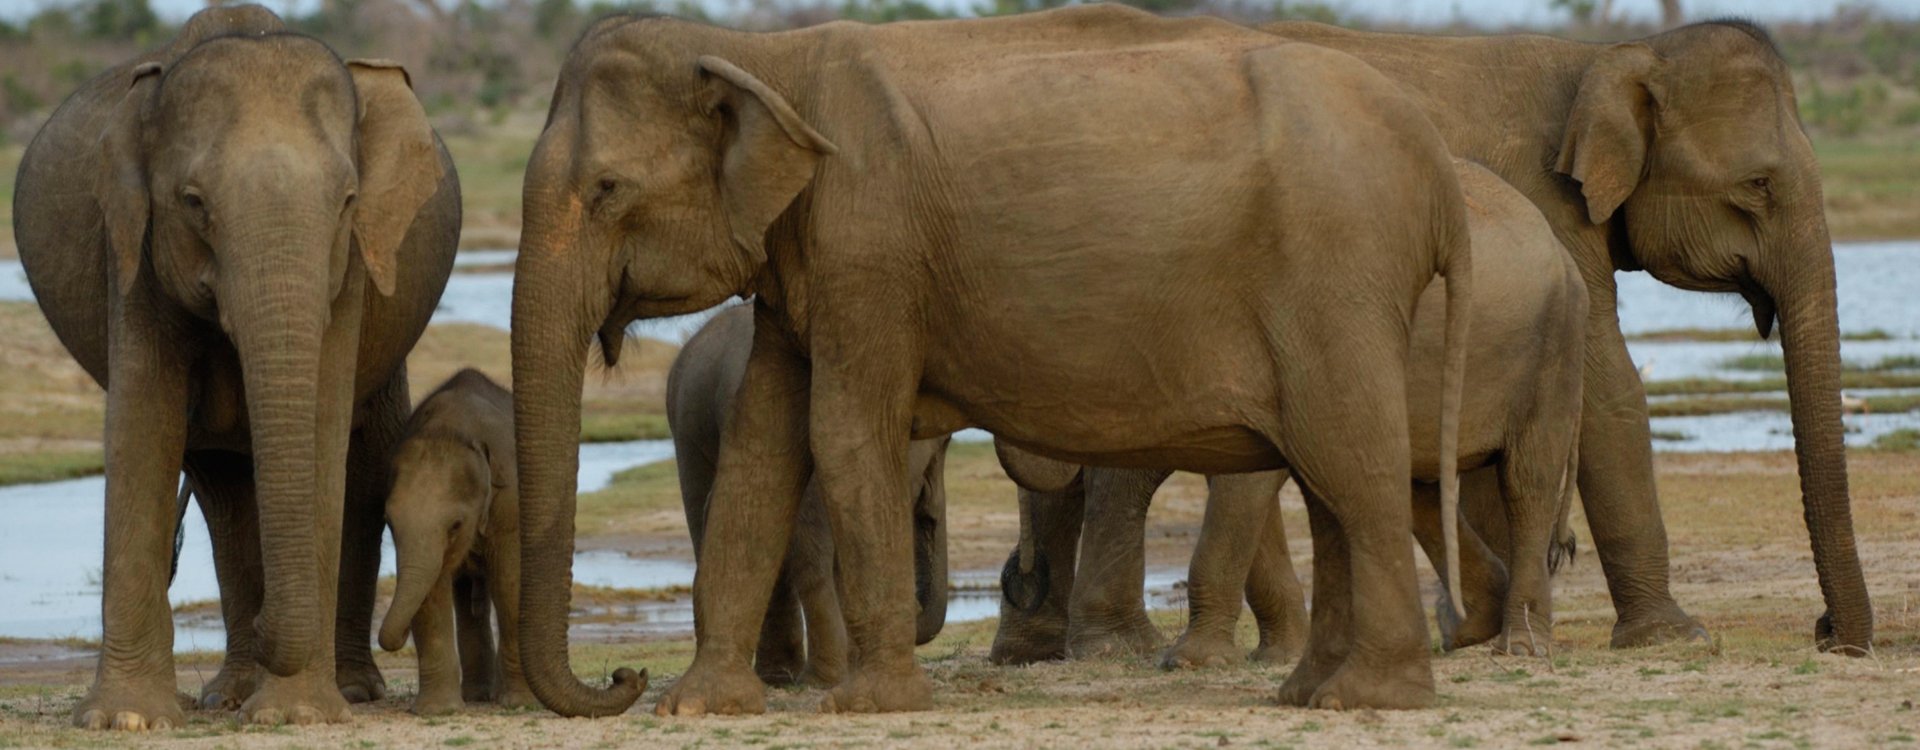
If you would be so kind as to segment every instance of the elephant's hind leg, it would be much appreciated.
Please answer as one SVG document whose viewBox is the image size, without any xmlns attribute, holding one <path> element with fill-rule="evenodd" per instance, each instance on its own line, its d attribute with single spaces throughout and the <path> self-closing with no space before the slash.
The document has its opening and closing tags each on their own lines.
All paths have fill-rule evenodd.
<svg viewBox="0 0 1920 750">
<path fill-rule="evenodd" d="M 392 480 L 389 458 L 402 435 L 411 407 L 404 367 L 361 407 L 361 425 L 351 434 L 348 452 L 348 471 L 343 513 L 335 649 L 335 680 L 343 697 L 351 703 L 379 700 L 386 695 L 386 685 L 371 652 L 372 618 L 380 563 L 385 501 Z"/>
<path fill-rule="evenodd" d="M 210 535 L 227 643 L 225 657 L 218 673 L 201 688 L 200 707 L 211 710 L 234 711 L 255 692 L 264 673 L 258 659 L 255 619 L 259 613 L 263 594 L 263 578 L 257 510 L 253 488 L 253 464 L 247 456 L 227 452 L 201 451 L 189 453 L 186 463 Z"/>
<path fill-rule="evenodd" d="M 1284 663 L 1292 661 L 1302 653 L 1307 639 L 1308 620 L 1303 591 L 1291 560 L 1284 522 L 1276 493 L 1269 503 L 1267 518 L 1246 583 L 1246 598 L 1258 624 L 1259 642 L 1250 659 L 1257 662 Z M 1277 472 L 1276 487 L 1283 487 L 1288 476 L 1287 472 Z"/>
<path fill-rule="evenodd" d="M 1190 619 L 1186 631 L 1164 652 L 1160 665 L 1167 669 L 1227 665 L 1241 662 L 1242 655 L 1234 640 L 1248 576 L 1266 529 L 1269 512 L 1277 513 L 1275 501 L 1283 474 L 1272 472 L 1209 476 L 1210 492 L 1200 537 L 1193 555 L 1188 581 Z"/>
<path fill-rule="evenodd" d="M 1426 707 L 1435 700 L 1427 628 L 1419 606 L 1418 584 L 1407 536 L 1412 525 L 1408 472 L 1410 457 L 1404 375 L 1400 360 L 1368 361 L 1366 353 L 1395 350 L 1385 343 L 1404 336 L 1397 322 L 1383 318 L 1370 325 L 1364 320 L 1347 321 L 1357 335 L 1318 356 L 1288 360 L 1280 402 L 1284 418 L 1277 443 L 1303 489 L 1324 508 L 1326 518 L 1314 525 L 1316 538 L 1336 524 L 1345 543 L 1346 582 L 1337 592 L 1322 592 L 1323 578 L 1316 576 L 1315 604 L 1331 599 L 1343 600 L 1350 613 L 1347 636 L 1352 640 L 1345 659 L 1306 700 L 1313 707 L 1340 709 Z M 1310 642 L 1338 635 L 1324 631 L 1320 619 L 1313 620 Z M 1325 660 L 1315 660 L 1316 671 L 1325 669 Z M 1320 392 L 1338 388 L 1338 395 Z"/>
<path fill-rule="evenodd" d="M 849 659 L 845 617 L 840 605 L 834 573 L 834 550 L 831 527 L 826 515 L 826 510 L 817 493 L 810 492 L 803 499 L 798 513 L 788 561 L 789 580 L 799 600 L 805 617 L 806 665 L 800 676 L 800 683 L 819 687 L 830 687 L 839 683 L 845 675 Z"/>
<path fill-rule="evenodd" d="M 460 664 L 461 698 L 467 702 L 487 702 L 496 698 L 495 645 L 492 629 L 491 599 L 488 594 L 486 581 L 478 576 L 459 574 L 453 579 L 454 620 Z"/>
<path fill-rule="evenodd" d="M 1508 570 L 1498 553 L 1481 533 L 1488 527 L 1475 521 L 1465 509 L 1481 505 L 1504 504 L 1494 472 L 1483 469 L 1462 476 L 1461 489 L 1463 516 L 1458 527 L 1464 619 L 1457 617 L 1442 585 L 1435 607 L 1444 649 L 1451 651 L 1483 643 L 1500 635 L 1509 583 Z M 1447 520 L 1440 518 L 1438 485 L 1422 482 L 1415 485 L 1413 491 L 1414 534 L 1442 582 L 1447 579 L 1441 524 Z M 1501 536 L 1496 538 L 1503 544 L 1506 524 L 1503 518 L 1498 525 Z"/>
<path fill-rule="evenodd" d="M 1036 493 L 1020 501 L 1032 508 L 1032 533 L 1040 556 L 1048 561 L 1046 595 L 1035 612 L 1025 612 L 1002 595 L 999 603 L 1000 619 L 989 655 L 990 663 L 1019 665 L 1065 658 L 1069 624 L 1069 603 L 1076 585 L 1075 571 L 1081 534 L 1084 504 L 1084 485 L 1078 484 L 1057 493 Z M 1008 564 L 1017 566 L 1017 551 Z M 1018 492 L 1024 496 L 1033 491 L 1022 488 Z"/>
<path fill-rule="evenodd" d="M 1504 626 L 1494 649 L 1517 655 L 1547 655 L 1551 647 L 1551 589 L 1547 560 L 1560 507 L 1562 479 L 1566 474 L 1567 441 L 1549 439 L 1541 428 L 1522 435 L 1501 465 L 1501 484 L 1506 501 L 1511 580 L 1504 601 Z"/>
<path fill-rule="evenodd" d="M 1067 652 L 1074 659 L 1152 654 L 1161 649 L 1165 639 L 1146 614 L 1144 598 L 1145 555 L 1144 540 L 1146 516 L 1155 492 L 1172 472 L 1158 469 L 1088 469 L 1083 473 L 1086 496 L 1080 565 L 1069 605 Z"/>
</svg>

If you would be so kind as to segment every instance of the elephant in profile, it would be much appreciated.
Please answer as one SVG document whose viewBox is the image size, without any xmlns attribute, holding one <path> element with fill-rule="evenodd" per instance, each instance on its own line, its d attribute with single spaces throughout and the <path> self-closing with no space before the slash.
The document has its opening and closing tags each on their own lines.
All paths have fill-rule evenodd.
<svg viewBox="0 0 1920 750">
<path fill-rule="evenodd" d="M 658 17 L 612 17 L 587 30 L 562 65 L 549 118 L 529 160 L 513 307 L 512 349 L 523 524 L 523 662 L 541 703 L 565 715 L 618 714 L 641 696 L 641 675 L 619 669 L 605 689 L 584 685 L 569 668 L 566 633 L 582 380 L 596 332 L 609 360 L 630 321 L 698 311 L 734 297 L 753 297 L 753 342 L 718 458 L 694 590 L 697 648 L 693 663 L 655 706 L 663 714 L 762 712 L 766 693 L 752 663 L 764 617 L 806 484 L 816 480 L 833 533 L 840 598 L 855 659 L 820 707 L 834 712 L 926 709 L 933 687 L 914 659 L 913 516 L 907 504 L 909 443 L 976 425 L 1029 452 L 1074 462 L 1232 473 L 1289 468 L 1301 481 L 1326 533 L 1316 535 L 1316 555 L 1348 585 L 1317 587 L 1308 657 L 1280 688 L 1283 702 L 1333 708 L 1425 706 L 1436 698 L 1411 552 L 1406 355 L 1415 303 L 1437 274 L 1449 287 L 1445 415 L 1456 418 L 1471 284 L 1465 205 L 1443 140 L 1404 92 L 1354 57 L 1208 18 L 1165 19 L 1122 6 L 1088 5 L 1009 17 L 876 25 L 833 24 L 780 33 L 746 33 Z M 1442 477 L 1451 476 L 1454 431 L 1440 429 Z"/>
<path fill-rule="evenodd" d="M 1841 377 L 1833 252 L 1825 216 L 1819 164 L 1801 121 L 1788 65 L 1763 28 L 1742 21 L 1707 21 L 1622 43 L 1597 44 L 1533 35 L 1446 36 L 1354 31 L 1303 21 L 1260 26 L 1268 34 L 1351 53 L 1393 80 L 1434 121 L 1454 154 L 1484 164 L 1538 206 L 1581 272 L 1589 297 L 1579 493 L 1616 612 L 1612 646 L 1629 647 L 1707 635 L 1670 593 L 1668 543 L 1657 500 L 1647 402 L 1620 328 L 1615 273 L 1641 271 L 1682 290 L 1738 294 L 1748 302 L 1761 337 L 1780 327 L 1807 530 L 1826 610 L 1813 627 L 1817 646 L 1860 656 L 1872 649 L 1872 610 L 1852 531 L 1840 393 Z M 1475 516 L 1499 515 L 1492 482 L 1480 481 L 1462 504 Z"/>
<path fill-rule="evenodd" d="M 410 710 L 421 715 L 457 712 L 468 702 L 492 702 L 505 707 L 530 707 L 536 704 L 520 669 L 518 643 L 520 567 L 518 486 L 514 463 L 511 394 L 478 370 L 464 369 L 434 391 L 416 408 L 392 457 L 393 488 L 384 506 L 396 549 L 396 589 L 378 636 L 383 650 L 398 651 L 412 635 L 419 666 L 419 689 Z M 497 620 L 499 639 L 496 651 L 492 618 Z"/>
<path fill-rule="evenodd" d="M 817 484 L 810 481 L 796 515 L 795 527 L 763 623 L 754 662 L 756 672 L 768 683 L 832 686 L 844 677 L 848 661 L 848 637 L 835 583 L 833 534 Z M 714 545 L 704 539 L 721 444 L 733 412 L 733 401 L 743 379 L 752 343 L 754 322 L 751 307 L 737 306 L 720 312 L 687 342 L 670 369 L 667 382 L 667 406 L 686 518 L 696 552 Z M 915 597 L 918 607 L 915 644 L 929 643 L 944 626 L 950 586 L 947 566 L 944 470 L 947 437 L 912 442 L 907 466 L 914 538 Z"/>
<path fill-rule="evenodd" d="M 1430 285 L 1416 313 L 1406 398 L 1412 426 L 1414 532 L 1438 572 L 1459 574 L 1465 620 L 1458 619 L 1450 600 L 1440 606 L 1444 649 L 1498 639 L 1495 647 L 1513 653 L 1544 653 L 1551 630 L 1550 563 L 1570 553 L 1571 537 L 1563 525 L 1571 498 L 1580 414 L 1587 299 L 1578 271 L 1532 202 L 1480 165 L 1456 159 L 1472 239 L 1474 300 L 1459 432 L 1458 465 L 1472 481 L 1491 481 L 1498 512 L 1460 525 L 1460 566 L 1446 564 L 1443 526 L 1456 522 L 1439 514 L 1435 495 L 1437 438 L 1428 418 L 1438 413 L 1446 290 Z M 989 659 L 1001 663 L 1148 651 L 1160 647 L 1161 636 L 1148 620 L 1142 596 L 1144 522 L 1148 505 L 1168 471 L 1087 467 L 1060 463 L 1001 445 L 1002 464 L 1021 486 L 1022 544 L 1006 565 L 1000 623 Z M 1252 658 L 1280 662 L 1294 658 L 1304 641 L 1306 612 L 1275 499 L 1288 474 L 1283 471 L 1209 476 L 1210 497 L 1188 578 L 1189 620 L 1186 631 L 1160 657 L 1167 668 L 1238 662 L 1233 633 L 1244 595 L 1259 624 L 1260 643 Z M 1325 577 L 1316 559 L 1315 587 L 1339 583 Z M 1475 529 L 1492 536 L 1491 550 Z"/>
<path fill-rule="evenodd" d="M 200 697 L 207 707 L 238 708 L 243 720 L 259 723 L 345 721 L 348 697 L 370 700 L 385 690 L 368 645 L 388 456 L 410 407 L 403 359 L 424 329 L 449 276 L 461 221 L 457 174 L 400 67 L 384 61 L 342 60 L 318 40 L 285 31 L 276 15 L 255 5 L 202 10 L 169 45 L 106 70 L 62 103 L 25 151 L 16 184 L 15 231 L 21 260 L 40 306 L 64 346 L 106 391 L 106 506 L 102 649 L 94 684 L 73 715 L 82 727 L 132 729 L 185 726 L 175 689 L 172 620 L 165 593 L 179 473 L 184 468 L 206 509 L 228 634 L 228 658 Z"/>
</svg>

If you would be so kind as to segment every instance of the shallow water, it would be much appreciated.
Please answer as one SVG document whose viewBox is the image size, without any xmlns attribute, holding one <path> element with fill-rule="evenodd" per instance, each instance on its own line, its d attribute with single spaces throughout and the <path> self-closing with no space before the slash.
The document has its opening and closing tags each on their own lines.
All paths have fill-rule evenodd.
<svg viewBox="0 0 1920 750">
<path fill-rule="evenodd" d="M 97 638 L 100 632 L 100 588 L 104 519 L 104 477 L 92 477 L 67 481 L 0 488 L 0 516 L 10 520 L 0 526 L 0 615 L 0 637 Z M 575 573 L 583 582 L 641 588 L 673 585 L 682 578 L 677 571 L 686 569 L 685 582 L 691 582 L 691 562 L 633 560 L 624 556 L 590 552 L 581 554 Z M 185 539 L 177 578 L 168 593 L 174 605 L 219 597 L 205 523 L 196 503 L 188 508 Z M 603 488 L 617 470 L 672 457 L 670 440 L 582 445 L 580 483 L 582 492 Z M 177 632 L 175 645 L 178 650 L 217 649 L 225 645 L 222 631 L 197 625 Z M 383 552 L 382 575 L 392 575 L 394 555 L 390 537 Z"/>
</svg>

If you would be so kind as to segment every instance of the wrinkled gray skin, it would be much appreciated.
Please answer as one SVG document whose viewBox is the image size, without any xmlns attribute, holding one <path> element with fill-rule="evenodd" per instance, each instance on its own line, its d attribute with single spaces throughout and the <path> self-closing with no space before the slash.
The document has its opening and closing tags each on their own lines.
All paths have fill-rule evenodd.
<svg viewBox="0 0 1920 750">
<path fill-rule="evenodd" d="M 846 626 L 835 587 L 833 533 L 816 485 L 810 482 L 798 510 L 793 535 L 763 623 L 754 668 L 766 683 L 832 686 L 845 675 L 849 653 Z M 674 439 L 683 503 L 696 554 L 702 549 L 709 501 L 724 429 L 744 374 L 753 339 L 753 309 L 739 305 L 719 313 L 685 344 L 670 370 L 667 383 L 668 416 Z M 944 460 L 948 438 L 913 441 L 908 462 L 914 533 L 915 594 L 920 608 L 916 623 L 916 643 L 929 643 L 944 626 L 949 584 L 946 547 Z"/>
<path fill-rule="evenodd" d="M 458 372 L 418 406 L 393 457 L 393 489 L 386 502 L 386 516 L 395 542 L 397 571 L 395 595 L 379 633 L 383 650 L 399 651 L 411 633 L 419 661 L 419 690 L 410 709 L 421 716 L 459 711 L 466 702 L 493 702 L 506 707 L 531 707 L 537 704 L 524 679 L 518 655 L 519 514 L 510 393 L 474 369 Z M 497 613 L 499 640 L 496 653 L 489 611 Z"/>
<path fill-rule="evenodd" d="M 1442 600 L 1443 647 L 1450 649 L 1498 638 L 1495 648 L 1512 653 L 1544 653 L 1550 636 L 1549 549 L 1565 553 L 1572 540 L 1562 527 L 1572 490 L 1568 479 L 1579 425 L 1586 295 L 1576 268 L 1535 207 L 1509 185 L 1476 164 L 1456 159 L 1473 242 L 1475 299 L 1461 419 L 1459 466 L 1496 485 L 1489 492 L 1505 499 L 1498 518 L 1478 518 L 1478 528 L 1495 533 L 1495 554 L 1467 524 L 1461 535 L 1461 576 L 1467 620 L 1457 621 Z M 1160 648 L 1160 634 L 1148 620 L 1142 598 L 1144 521 L 1153 493 L 1171 472 L 1080 467 L 999 446 L 1003 465 L 1021 486 L 1023 543 L 1048 560 L 1045 583 L 1020 579 L 1041 574 L 1017 551 L 1008 564 L 1009 587 L 990 659 L 1001 664 L 1151 651 Z M 1285 471 L 1209 476 L 1210 499 L 1188 577 L 1189 627 L 1159 658 L 1167 668 L 1218 665 L 1241 660 L 1232 636 L 1244 594 L 1260 625 L 1254 660 L 1284 662 L 1298 654 L 1306 633 L 1305 609 L 1274 498 L 1289 476 Z M 1445 290 L 1434 284 L 1423 296 L 1416 314 L 1408 393 L 1415 461 L 1414 530 L 1437 571 L 1446 571 L 1435 487 L 1437 441 L 1427 418 L 1436 412 Z M 1060 521 L 1084 503 L 1077 530 Z M 1035 590 L 1048 592 L 1041 602 L 1017 593 Z M 1077 535 L 1080 577 L 1074 580 Z"/>
<path fill-rule="evenodd" d="M 204 706 L 239 709 L 241 720 L 259 723 L 345 721 L 348 696 L 366 700 L 384 691 L 368 645 L 387 456 L 409 408 L 403 358 L 425 328 L 450 271 L 461 219 L 457 177 L 399 67 L 374 61 L 343 62 L 317 40 L 281 33 L 279 18 L 255 5 L 201 11 L 168 46 L 108 69 L 63 102 L 23 155 L 14 202 L 15 232 L 23 265 L 43 312 L 63 344 L 106 391 L 106 506 L 102 650 L 94 685 L 72 716 L 80 727 L 134 729 L 184 726 L 173 661 L 172 621 L 164 592 L 176 522 L 178 474 L 185 466 L 208 519 L 228 634 L 227 661 L 203 689 Z"/>
</svg>

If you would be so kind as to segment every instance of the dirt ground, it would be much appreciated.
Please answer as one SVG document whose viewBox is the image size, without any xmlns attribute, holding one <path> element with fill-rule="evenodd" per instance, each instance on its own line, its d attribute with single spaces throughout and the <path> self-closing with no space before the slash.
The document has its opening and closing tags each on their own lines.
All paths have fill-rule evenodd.
<svg viewBox="0 0 1920 750">
<path fill-rule="evenodd" d="M 691 637 L 608 637 L 587 639 L 573 648 L 575 671 L 600 680 L 620 664 L 652 668 L 652 688 L 632 713 L 607 720 L 564 720 L 542 712 L 505 712 L 477 706 L 461 716 L 422 720 L 404 712 L 414 685 L 409 652 L 383 656 L 394 698 L 357 708 L 351 725 L 268 729 L 237 727 L 227 715 L 196 712 L 181 730 L 130 737 L 69 730 L 69 713 L 93 676 L 89 645 L 15 641 L 0 646 L 0 747 L 166 746 L 171 747 L 616 747 L 642 744 L 687 747 L 1109 747 L 1510 746 L 1559 744 L 1635 747 L 1858 747 L 1912 744 L 1920 726 L 1920 560 L 1920 454 L 1856 452 L 1850 461 L 1860 550 L 1876 601 L 1877 651 L 1869 659 L 1822 655 L 1811 647 L 1812 620 L 1820 611 L 1790 453 L 1660 457 L 1660 480 L 1672 544 L 1675 594 L 1714 634 L 1713 640 L 1618 652 L 1605 648 L 1613 616 L 1582 517 L 1574 520 L 1584 548 L 1557 583 L 1556 653 L 1550 658 L 1497 657 L 1481 647 L 1435 658 L 1440 705 L 1422 711 L 1337 713 L 1276 707 L 1272 693 L 1290 667 L 1245 666 L 1176 673 L 1161 672 L 1146 658 L 1005 668 L 986 664 L 994 621 L 954 624 L 919 653 L 937 688 L 932 711 L 884 716 L 820 716 L 818 690 L 770 689 L 768 714 L 748 717 L 658 718 L 650 707 L 691 660 Z M 1012 494 L 984 449 L 962 445 L 950 463 L 956 570 L 992 566 L 1014 538 Z M 581 505 L 602 510 L 597 525 L 615 510 L 630 512 L 625 525 L 604 525 L 583 540 L 640 554 L 683 555 L 684 531 L 660 506 L 668 472 L 658 465 L 633 472 Z M 1151 518 L 1150 564 L 1181 565 L 1197 529 L 1203 484 L 1183 474 L 1163 490 Z M 193 694 L 217 670 L 218 654 L 193 654 L 179 660 L 180 689 Z M 1290 491 L 1283 499 L 1303 576 L 1311 562 L 1298 496 Z M 1185 613 L 1171 610 L 1157 616 L 1168 636 L 1176 633 Z M 1243 617 L 1242 643 L 1252 645 L 1251 617 Z"/>
</svg>

